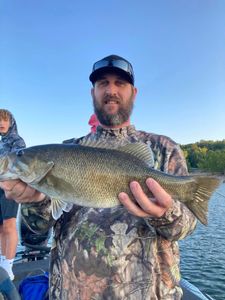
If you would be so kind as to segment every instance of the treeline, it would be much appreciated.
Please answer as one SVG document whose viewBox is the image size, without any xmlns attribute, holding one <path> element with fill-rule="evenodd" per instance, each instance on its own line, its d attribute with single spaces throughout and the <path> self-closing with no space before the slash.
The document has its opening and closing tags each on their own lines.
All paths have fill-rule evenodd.
<svg viewBox="0 0 225 300">
<path fill-rule="evenodd" d="M 202 140 L 199 142 L 191 144 L 181 145 L 183 151 L 186 159 L 189 170 L 194 169 L 199 169 L 203 171 L 206 171 L 224 174 L 225 176 L 225 140 L 219 141 L 208 141 Z"/>
</svg>

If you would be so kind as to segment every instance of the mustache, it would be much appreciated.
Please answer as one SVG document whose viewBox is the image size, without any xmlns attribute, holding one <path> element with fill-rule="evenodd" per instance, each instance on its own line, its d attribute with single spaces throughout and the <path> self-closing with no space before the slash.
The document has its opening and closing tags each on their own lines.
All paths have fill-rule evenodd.
<svg viewBox="0 0 225 300">
<path fill-rule="evenodd" d="M 106 95 L 103 99 L 104 103 L 107 104 L 109 102 L 114 102 L 118 104 L 122 103 L 121 102 L 121 99 L 118 97 L 110 95 Z"/>
</svg>

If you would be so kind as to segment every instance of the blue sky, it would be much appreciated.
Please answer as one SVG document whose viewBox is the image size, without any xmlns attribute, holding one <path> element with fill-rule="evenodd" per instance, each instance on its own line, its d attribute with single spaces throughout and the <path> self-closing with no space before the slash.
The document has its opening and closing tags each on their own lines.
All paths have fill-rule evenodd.
<svg viewBox="0 0 225 300">
<path fill-rule="evenodd" d="M 135 106 L 131 121 L 139 129 L 169 136 L 182 145 L 203 140 L 221 140 L 225 138 L 225 0 L 107 0 L 84 1 L 66 0 L 1 0 L 0 7 L 0 107 L 10 109 L 16 118 L 20 135 L 25 139 L 28 146 L 49 143 L 59 143 L 65 139 L 82 136 L 89 131 L 88 120 L 93 110 L 90 93 L 91 85 L 88 79 L 93 63 L 105 56 L 115 54 L 125 57 L 133 64 L 138 92 Z"/>
</svg>

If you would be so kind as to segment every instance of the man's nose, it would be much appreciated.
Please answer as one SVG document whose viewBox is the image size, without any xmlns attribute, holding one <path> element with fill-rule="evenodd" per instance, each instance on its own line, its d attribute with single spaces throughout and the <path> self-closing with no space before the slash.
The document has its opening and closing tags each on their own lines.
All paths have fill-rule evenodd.
<svg viewBox="0 0 225 300">
<path fill-rule="evenodd" d="M 117 95 L 117 92 L 118 90 L 116 85 L 112 83 L 108 84 L 108 85 L 106 89 L 106 94 L 109 95 Z"/>
</svg>

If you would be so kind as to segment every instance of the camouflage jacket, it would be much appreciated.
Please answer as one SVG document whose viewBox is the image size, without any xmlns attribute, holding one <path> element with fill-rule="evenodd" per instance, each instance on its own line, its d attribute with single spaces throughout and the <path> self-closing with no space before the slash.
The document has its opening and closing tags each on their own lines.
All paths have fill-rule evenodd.
<svg viewBox="0 0 225 300">
<path fill-rule="evenodd" d="M 52 243 L 50 270 L 50 299 L 73 300 L 138 300 L 177 300 L 182 298 L 182 291 L 179 285 L 180 276 L 179 269 L 179 250 L 177 240 L 183 238 L 192 232 L 196 225 L 196 220 L 192 213 L 179 201 L 175 202 L 162 218 L 141 218 L 131 215 L 122 205 L 114 208 L 98 209 L 82 207 L 74 205 L 71 211 L 62 215 L 54 224 L 54 237 Z M 127 143 L 134 143 L 140 141 L 148 143 L 152 151 L 154 159 L 154 168 L 176 175 L 187 175 L 186 163 L 179 146 L 173 141 L 167 137 L 137 130 L 132 126 L 114 130 L 108 130 L 98 127 L 97 132 L 89 134 L 83 138 L 64 141 L 68 143 L 80 143 L 83 139 L 98 140 L 104 140 L 113 147 Z M 45 224 L 52 224 L 49 206 L 51 200 L 46 200 L 36 205 L 36 209 L 45 214 L 45 219 L 50 220 Z"/>
</svg>

